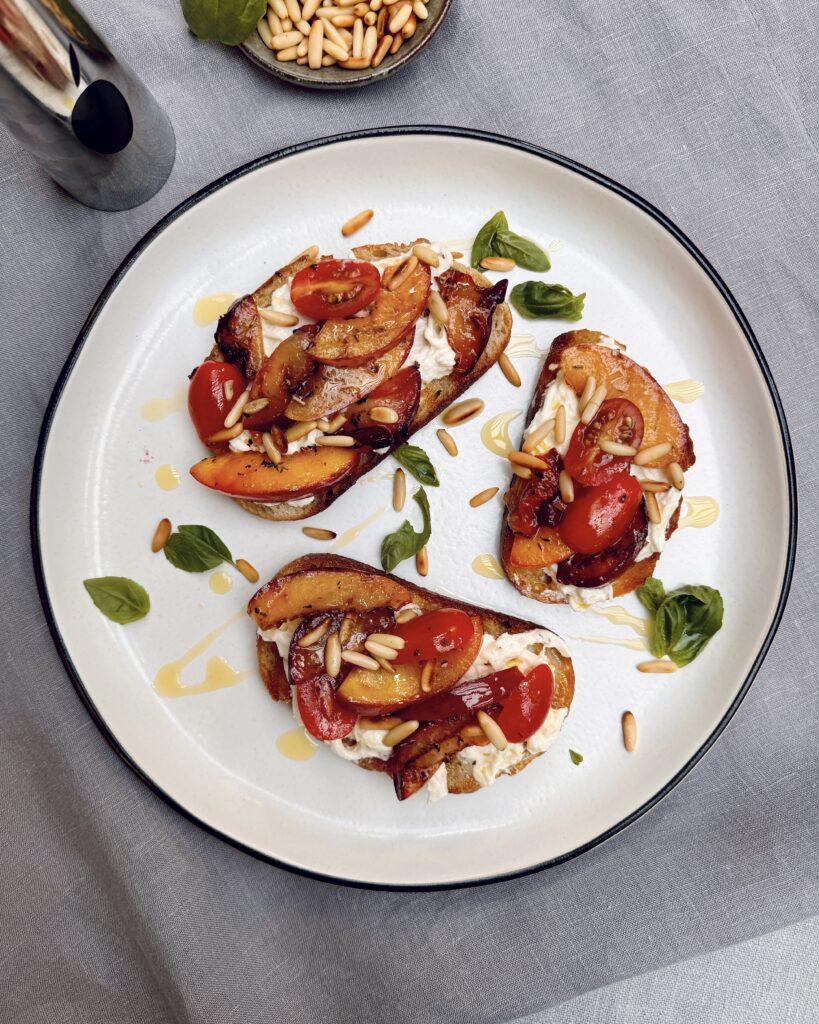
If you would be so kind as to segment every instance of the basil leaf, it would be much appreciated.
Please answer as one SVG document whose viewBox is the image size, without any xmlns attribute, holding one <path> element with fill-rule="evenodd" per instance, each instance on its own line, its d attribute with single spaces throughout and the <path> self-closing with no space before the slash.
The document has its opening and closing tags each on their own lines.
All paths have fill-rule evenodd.
<svg viewBox="0 0 819 1024">
<path fill-rule="evenodd" d="M 126 624 L 145 617 L 150 609 L 150 601 L 147 591 L 139 584 L 129 578 L 113 576 L 86 579 L 82 583 L 96 607 L 111 620 L 120 624 Z"/>
<path fill-rule="evenodd" d="M 550 284 L 540 281 L 531 280 L 514 286 L 510 293 L 509 300 L 520 315 L 528 319 L 552 318 L 573 321 L 579 320 L 582 315 L 585 297 L 585 292 L 575 296 L 568 288 L 559 284 Z"/>
<path fill-rule="evenodd" d="M 539 273 L 551 270 L 551 262 L 546 252 L 530 240 L 523 237 L 508 229 L 502 228 L 496 231 L 493 243 L 493 250 L 497 255 L 513 259 L 518 266 Z"/>
<path fill-rule="evenodd" d="M 216 534 L 207 527 L 199 525 L 183 525 L 178 528 L 178 532 L 171 534 L 163 550 L 166 558 L 175 567 L 188 572 L 203 572 L 216 567 L 223 562 L 233 563 L 231 552 Z"/>
<path fill-rule="evenodd" d="M 508 229 L 508 221 L 503 211 L 499 211 L 488 220 L 478 232 L 473 243 L 471 253 L 471 264 L 473 268 L 480 269 L 481 260 L 495 254 L 494 243 L 497 231 Z"/>
<path fill-rule="evenodd" d="M 667 654 L 675 647 L 682 637 L 686 626 L 686 615 L 684 606 L 680 603 L 666 598 L 659 608 L 656 613 L 654 634 L 651 643 L 651 652 L 655 657 L 660 658 Z"/>
<path fill-rule="evenodd" d="M 661 581 L 655 577 L 649 577 L 646 581 L 636 592 L 638 598 L 645 607 L 652 613 L 656 613 L 665 598 L 665 590 Z"/>
<path fill-rule="evenodd" d="M 569 751 L 570 759 L 574 765 L 580 765 L 583 761 L 583 755 L 571 749 Z"/>
<path fill-rule="evenodd" d="M 439 486 L 439 480 L 436 471 L 427 454 L 423 449 L 415 445 L 403 444 L 392 452 L 393 457 L 416 479 L 421 483 L 430 486 Z"/>
<path fill-rule="evenodd" d="M 182 0 L 182 11 L 190 30 L 200 39 L 216 41 L 230 45 L 237 45 L 245 40 L 251 33 L 266 11 L 266 0 Z"/>
<path fill-rule="evenodd" d="M 416 555 L 427 543 L 431 534 L 431 518 L 429 504 L 423 486 L 412 496 L 421 509 L 423 521 L 422 531 L 416 534 L 409 521 L 405 520 L 399 528 L 393 533 L 384 538 L 381 549 L 381 563 L 384 570 L 390 572 L 401 562 Z"/>
</svg>

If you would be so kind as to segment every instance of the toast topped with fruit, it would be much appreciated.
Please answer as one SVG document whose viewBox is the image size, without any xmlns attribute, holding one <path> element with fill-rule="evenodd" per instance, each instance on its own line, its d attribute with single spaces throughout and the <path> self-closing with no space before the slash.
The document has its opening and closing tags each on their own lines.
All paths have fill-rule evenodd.
<svg viewBox="0 0 819 1024">
<path fill-rule="evenodd" d="M 667 539 L 677 527 L 685 474 L 696 458 L 688 429 L 667 393 L 646 369 L 627 356 L 621 344 L 598 332 L 578 329 L 555 338 L 539 377 L 520 451 L 509 455 L 515 475 L 505 498 L 506 510 L 501 543 L 502 563 L 510 581 L 522 594 L 547 603 L 568 603 L 577 609 L 635 590 L 651 576 Z"/>
<path fill-rule="evenodd" d="M 507 281 L 493 284 L 479 272 L 455 262 L 448 248 L 419 241 L 410 245 L 384 244 L 355 248 L 352 259 L 318 258 L 318 250 L 307 250 L 252 293 L 240 299 L 219 319 L 214 346 L 207 360 L 192 373 L 188 406 L 195 428 L 212 453 L 191 467 L 191 475 L 203 485 L 234 498 L 246 511 L 271 520 L 296 520 L 315 515 L 451 403 L 494 364 L 509 341 L 512 314 L 504 301 Z"/>
<path fill-rule="evenodd" d="M 359 562 L 338 556 L 314 554 L 289 563 L 249 601 L 248 611 L 257 628 L 257 653 L 262 678 L 273 699 L 288 703 L 309 734 L 343 759 L 391 776 L 399 801 L 407 798 L 427 784 L 431 799 L 449 793 L 475 792 L 501 775 L 517 773 L 548 748 L 560 730 L 574 695 L 574 673 L 568 651 L 559 636 L 536 624 L 445 598 Z"/>
</svg>

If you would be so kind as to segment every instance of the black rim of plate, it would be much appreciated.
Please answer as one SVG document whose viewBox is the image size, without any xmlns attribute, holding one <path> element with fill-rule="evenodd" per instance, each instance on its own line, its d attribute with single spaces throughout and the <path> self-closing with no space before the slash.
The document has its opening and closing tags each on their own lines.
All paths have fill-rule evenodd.
<svg viewBox="0 0 819 1024">
<path fill-rule="evenodd" d="M 30 525 L 35 574 L 40 598 L 55 646 L 77 691 L 104 737 L 135 774 L 170 806 L 213 835 L 258 858 L 299 875 L 346 886 L 375 890 L 430 891 L 485 885 L 528 875 L 567 861 L 607 841 L 654 807 L 687 775 L 722 733 L 745 697 L 769 649 L 783 615 L 793 575 L 797 533 L 797 492 L 793 452 L 784 410 L 770 370 L 749 323 L 733 295 L 707 259 L 684 233 L 652 204 L 624 186 L 582 164 L 533 144 L 483 131 L 464 128 L 417 125 L 347 132 L 287 147 L 232 170 L 175 207 L 141 238 L 111 277 L 95 303 L 78 336 L 51 395 L 39 437 L 32 482 Z M 347 879 L 289 864 L 251 847 L 196 817 L 153 781 L 120 745 L 88 694 L 58 628 L 45 581 L 39 527 L 39 514 L 43 458 L 56 408 L 78 356 L 100 312 L 134 262 L 166 228 L 187 211 L 223 187 L 249 173 L 290 156 L 341 142 L 409 135 L 432 135 L 477 140 L 516 149 L 539 157 L 574 172 L 625 199 L 659 223 L 690 254 L 718 290 L 742 330 L 764 378 L 776 414 L 786 465 L 789 504 L 787 560 L 774 616 L 753 663 L 734 700 L 705 742 L 667 783 L 645 803 L 592 840 L 560 856 L 517 871 L 504 872 L 487 877 L 427 885 L 378 883 Z"/>
</svg>

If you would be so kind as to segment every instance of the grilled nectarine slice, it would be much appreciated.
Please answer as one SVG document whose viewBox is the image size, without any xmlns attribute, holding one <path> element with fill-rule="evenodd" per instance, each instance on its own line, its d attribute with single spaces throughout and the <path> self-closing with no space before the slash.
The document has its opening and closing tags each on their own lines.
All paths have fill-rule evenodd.
<svg viewBox="0 0 819 1024">
<path fill-rule="evenodd" d="M 292 392 L 307 379 L 314 364 L 305 351 L 309 339 L 297 333 L 279 344 L 265 361 L 261 369 L 254 379 L 250 392 L 250 402 L 265 398 L 269 404 L 264 408 L 244 418 L 244 426 L 253 429 L 262 429 L 268 426 L 283 413 L 290 400 Z"/>
<path fill-rule="evenodd" d="M 225 359 L 238 367 L 246 380 L 252 380 L 262 367 L 265 357 L 261 320 L 256 303 L 252 296 L 248 295 L 236 301 L 218 321 L 215 338 L 219 350 Z"/>
<path fill-rule="evenodd" d="M 259 590 L 248 603 L 248 612 L 261 630 L 270 629 L 287 620 L 326 611 L 363 612 L 384 608 L 397 609 L 413 600 L 410 591 L 398 582 L 382 575 L 355 570 L 329 570 L 304 570 L 274 579 Z"/>
<path fill-rule="evenodd" d="M 310 356 L 317 361 L 338 366 L 361 366 L 395 346 L 407 333 L 424 311 L 430 287 L 430 272 L 426 265 L 420 263 L 393 292 L 383 287 L 379 289 L 371 311 L 368 316 L 326 320 L 309 349 Z"/>
<path fill-rule="evenodd" d="M 508 281 L 503 280 L 489 288 L 482 287 L 468 273 L 452 268 L 438 277 L 438 286 L 448 310 L 447 335 L 449 343 L 456 353 L 455 374 L 463 374 L 472 369 L 485 348 L 491 334 L 494 312 L 497 305 L 504 301 Z"/>
<path fill-rule="evenodd" d="M 394 376 L 383 382 L 367 397 L 348 409 L 348 419 L 341 432 L 353 434 L 360 443 L 379 448 L 393 444 L 403 431 L 404 437 L 419 406 L 422 383 L 420 373 L 415 364 L 401 370 Z M 373 419 L 371 413 L 374 408 L 389 409 L 398 416 L 394 423 L 384 423 Z"/>
<path fill-rule="evenodd" d="M 264 453 L 254 451 L 221 453 L 205 459 L 194 465 L 190 471 L 195 480 L 210 488 L 232 496 L 254 501 L 274 503 L 313 494 L 327 489 L 346 477 L 357 464 L 361 449 L 320 447 L 322 448 L 304 448 L 283 457 L 279 465 L 275 466 Z"/>
<path fill-rule="evenodd" d="M 530 537 L 519 534 L 515 534 L 509 557 L 510 564 L 516 567 L 525 568 L 547 567 L 570 557 L 575 552 L 560 539 L 557 528 L 552 527 L 539 527 L 534 536 Z"/>
<path fill-rule="evenodd" d="M 594 377 L 598 385 L 606 385 L 608 398 L 625 397 L 639 408 L 643 418 L 644 428 L 642 447 L 647 448 L 665 442 L 672 444 L 671 452 L 647 465 L 654 467 L 664 467 L 677 461 L 685 471 L 695 462 L 693 446 L 688 431 L 671 399 L 648 371 L 620 351 L 597 344 L 575 344 L 564 348 L 560 356 L 560 368 L 567 383 L 580 396 L 590 375 Z"/>
</svg>

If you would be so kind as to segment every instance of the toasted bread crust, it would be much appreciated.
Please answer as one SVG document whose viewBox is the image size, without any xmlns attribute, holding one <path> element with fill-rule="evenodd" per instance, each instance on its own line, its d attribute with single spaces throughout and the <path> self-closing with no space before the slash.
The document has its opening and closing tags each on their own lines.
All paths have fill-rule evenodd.
<svg viewBox="0 0 819 1024">
<path fill-rule="evenodd" d="M 407 436 L 414 434 L 443 411 L 495 364 L 509 341 L 512 328 L 512 313 L 507 303 L 501 303 L 495 309 L 489 338 L 483 352 L 471 370 L 460 376 L 450 376 L 423 384 L 418 408 L 410 426 Z M 297 521 L 311 517 L 323 511 L 360 478 L 389 456 L 392 448 L 380 453 L 372 450 L 364 452 L 356 469 L 337 485 L 319 493 L 307 504 L 297 506 L 284 503 L 269 505 L 238 498 L 233 498 L 242 508 L 256 516 L 273 521 Z M 401 255 L 413 244 L 385 243 L 354 248 L 352 253 L 361 259 L 372 260 Z M 303 257 L 281 270 L 255 292 L 254 297 L 262 293 L 270 295 L 295 272 L 308 264 Z M 468 274 L 483 288 L 491 287 L 492 283 L 488 278 L 471 268 L 456 262 L 452 268 Z"/>
<path fill-rule="evenodd" d="M 565 604 L 569 601 L 560 591 L 555 582 L 544 576 L 544 570 L 538 567 L 532 568 L 518 567 L 511 565 L 510 558 L 514 535 L 508 524 L 508 508 L 504 515 L 500 544 L 501 562 L 508 579 L 522 595 L 546 604 Z M 658 551 L 647 558 L 629 565 L 623 573 L 612 581 L 613 597 L 620 597 L 633 591 L 643 584 L 652 574 L 660 556 Z M 550 360 L 551 349 L 543 365 L 527 414 L 526 427 L 539 411 L 546 391 L 555 379 L 557 372 L 556 363 Z M 602 336 L 600 332 L 582 329 L 559 336 L 572 345 L 597 345 Z M 666 533 L 667 541 L 678 527 L 679 517 L 682 501 L 682 497 L 669 521 Z M 688 435 L 688 448 L 685 469 L 695 462 L 693 446 Z"/>
<path fill-rule="evenodd" d="M 481 617 L 485 631 L 494 637 L 506 632 L 515 633 L 544 627 L 534 622 L 478 607 L 470 603 L 446 597 L 352 559 L 330 554 L 308 554 L 286 564 L 276 575 L 281 576 L 305 570 L 336 569 L 360 570 L 387 576 L 398 581 L 412 593 L 413 601 L 424 611 L 442 607 L 453 607 Z M 282 660 L 274 643 L 257 638 L 257 654 L 261 676 L 273 700 L 290 702 L 291 695 Z M 552 708 L 569 710 L 573 699 L 575 678 L 572 661 L 551 648 L 549 660 L 554 676 Z M 446 763 L 449 792 L 456 794 L 474 792 L 481 788 L 472 775 L 469 766 L 454 760 Z M 386 762 L 378 758 L 366 758 L 355 763 L 365 770 L 387 772 Z M 527 754 L 521 761 L 500 774 L 515 774 L 533 761 L 540 754 Z"/>
</svg>

